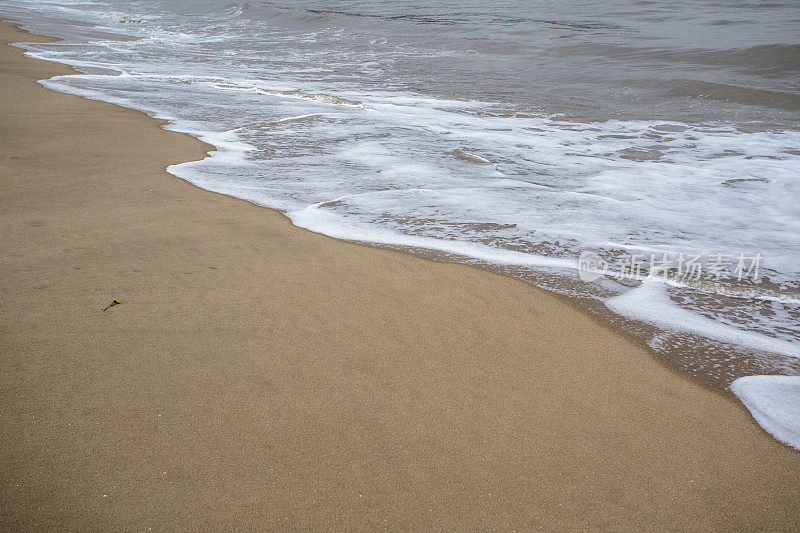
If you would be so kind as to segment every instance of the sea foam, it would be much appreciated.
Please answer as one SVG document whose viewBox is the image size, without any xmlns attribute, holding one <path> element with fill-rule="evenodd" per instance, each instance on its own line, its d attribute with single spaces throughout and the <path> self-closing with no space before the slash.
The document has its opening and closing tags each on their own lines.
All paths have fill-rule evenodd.
<svg viewBox="0 0 800 533">
<path fill-rule="evenodd" d="M 770 352 L 800 358 L 800 347 L 795 343 L 751 331 L 748 331 L 707 318 L 695 312 L 681 308 L 669 298 L 668 285 L 656 279 L 646 279 L 640 286 L 629 290 L 622 294 L 605 300 L 605 305 L 615 313 L 668 329 L 687 332 L 756 350 Z"/>
<path fill-rule="evenodd" d="M 757 422 L 769 433 L 777 439 L 800 451 L 800 376 L 760 375 L 739 377 L 730 386 L 731 391 L 743 402 Z"/>
</svg>

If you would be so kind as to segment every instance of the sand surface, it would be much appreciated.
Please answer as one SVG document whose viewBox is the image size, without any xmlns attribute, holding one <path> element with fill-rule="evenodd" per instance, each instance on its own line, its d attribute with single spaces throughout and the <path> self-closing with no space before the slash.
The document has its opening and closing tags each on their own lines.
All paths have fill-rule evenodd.
<svg viewBox="0 0 800 533">
<path fill-rule="evenodd" d="M 460 529 L 610 528 L 699 530 L 800 528 L 800 454 L 767 436 L 732 397 L 705 388 L 662 365 L 647 349 L 553 295 L 477 268 L 432 262 L 402 253 L 341 242 L 295 228 L 279 213 L 198 189 L 164 172 L 165 165 L 202 157 L 207 146 L 188 136 L 160 129 L 161 123 L 138 112 L 45 90 L 33 81 L 69 71 L 65 66 L 23 58 L 21 50 L 4 45 L 0 47 L 0 268 L 0 350 L 2 374 L 0 409 L 0 526 L 8 531 L 29 528 L 113 530 L 317 528 Z M 2 42 L 39 39 L 2 24 Z M 101 312 L 115 297 L 124 303 Z"/>
</svg>

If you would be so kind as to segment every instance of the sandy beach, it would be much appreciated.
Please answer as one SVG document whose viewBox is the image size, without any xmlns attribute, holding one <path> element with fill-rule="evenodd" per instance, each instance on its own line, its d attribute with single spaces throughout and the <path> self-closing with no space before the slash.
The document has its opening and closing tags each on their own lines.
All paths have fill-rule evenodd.
<svg viewBox="0 0 800 533">
<path fill-rule="evenodd" d="M 34 81 L 71 72 L 66 66 L 25 58 L 19 48 L 0 46 L 0 159 L 2 238 L 0 297 L 0 353 L 2 357 L 0 526 L 3 530 L 388 529 L 458 529 L 792 530 L 800 528 L 800 454 L 765 434 L 735 398 L 700 385 L 662 364 L 647 348 L 554 295 L 474 267 L 433 262 L 399 252 L 346 243 L 293 227 L 281 213 L 197 188 L 164 172 L 166 165 L 202 158 L 209 147 L 190 136 L 162 130 L 163 123 L 132 110 L 46 90 Z M 2 23 L 2 43 L 42 39 Z M 102 311 L 114 298 L 123 303 Z"/>
</svg>

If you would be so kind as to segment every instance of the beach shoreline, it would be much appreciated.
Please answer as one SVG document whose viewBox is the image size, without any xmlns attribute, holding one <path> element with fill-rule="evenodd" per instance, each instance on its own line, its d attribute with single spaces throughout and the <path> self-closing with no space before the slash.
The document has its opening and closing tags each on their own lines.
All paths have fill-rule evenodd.
<svg viewBox="0 0 800 533">
<path fill-rule="evenodd" d="M 798 526 L 800 455 L 763 433 L 739 403 L 670 369 L 640 344 L 555 295 L 471 266 L 432 262 L 400 252 L 347 243 L 295 228 L 280 213 L 195 187 L 164 172 L 165 165 L 203 157 L 209 146 L 189 136 L 166 131 L 143 113 L 42 89 L 35 80 L 71 72 L 66 66 L 24 58 L 21 49 L 2 46 L 3 81 L 3 298 L 3 528 L 268 528 L 467 528 L 580 527 L 709 529 Z M 34 39 L 3 22 L 3 43 Z M 100 311 L 115 298 L 123 304 Z"/>
</svg>

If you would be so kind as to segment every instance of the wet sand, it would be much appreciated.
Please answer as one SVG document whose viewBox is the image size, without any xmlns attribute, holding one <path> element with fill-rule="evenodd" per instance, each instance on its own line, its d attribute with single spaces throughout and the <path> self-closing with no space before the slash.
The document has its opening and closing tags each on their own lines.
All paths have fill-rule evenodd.
<svg viewBox="0 0 800 533">
<path fill-rule="evenodd" d="M 2 358 L 0 525 L 3 529 L 161 530 L 166 529 L 487 529 L 584 528 L 704 530 L 800 528 L 800 454 L 769 437 L 733 398 L 700 385 L 664 366 L 644 347 L 552 294 L 477 268 L 432 262 L 406 254 L 342 242 L 295 228 L 280 213 L 196 188 L 164 172 L 165 165 L 202 157 L 208 147 L 186 135 L 164 131 L 161 122 L 134 111 L 45 90 L 33 81 L 70 72 L 65 66 L 23 58 L 21 50 L 0 46 L 0 160 L 2 235 L 0 298 L 0 354 Z M 39 39 L 2 23 L 3 43 Z M 115 298 L 123 304 L 100 311 Z"/>
</svg>

